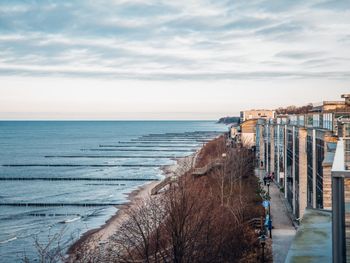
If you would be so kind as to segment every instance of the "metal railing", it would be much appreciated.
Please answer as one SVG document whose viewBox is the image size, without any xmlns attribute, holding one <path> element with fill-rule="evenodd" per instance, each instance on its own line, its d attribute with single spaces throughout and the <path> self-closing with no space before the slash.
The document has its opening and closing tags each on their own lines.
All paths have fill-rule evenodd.
<svg viewBox="0 0 350 263">
<path fill-rule="evenodd" d="M 341 137 L 338 142 L 332 168 L 332 244 L 333 262 L 336 263 L 342 262 L 346 262 L 346 245 L 345 204 L 345 198 L 344 179 L 350 179 L 350 170 L 346 170 L 345 153 L 344 141 Z"/>
</svg>

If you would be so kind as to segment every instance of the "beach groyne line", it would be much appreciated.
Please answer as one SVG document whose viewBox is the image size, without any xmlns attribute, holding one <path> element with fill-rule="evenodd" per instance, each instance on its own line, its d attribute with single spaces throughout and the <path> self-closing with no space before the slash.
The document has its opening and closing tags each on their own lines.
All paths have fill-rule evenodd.
<svg viewBox="0 0 350 263">
<path fill-rule="evenodd" d="M 75 216 L 79 217 L 83 215 L 79 214 L 73 213 L 28 213 L 30 214 L 25 214 L 26 216 L 41 217 L 60 217 L 65 216 L 63 217 L 68 216 Z"/>
<path fill-rule="evenodd" d="M 141 136 L 137 138 L 140 139 L 161 139 L 178 140 L 194 140 L 209 139 L 216 138 L 212 136 L 195 136 L 197 137 L 189 136 L 164 136 L 158 135 L 160 136 Z"/>
<path fill-rule="evenodd" d="M 142 142 L 174 142 L 180 142 L 184 143 L 191 142 L 208 142 L 212 140 L 208 139 L 198 139 L 194 140 L 190 139 L 158 139 L 144 139 L 138 138 L 140 139 L 131 139 L 131 141 Z"/>
<path fill-rule="evenodd" d="M 0 206 L 6 206 L 25 207 L 61 207 L 70 206 L 89 207 L 107 206 L 111 206 L 122 205 L 122 203 L 28 203 L 23 203 L 17 202 L 19 203 L 13 202 L 2 202 L 1 201 Z"/>
<path fill-rule="evenodd" d="M 139 164 L 137 165 L 129 164 L 84 164 L 4 164 L 1 166 L 6 167 L 161 167 L 165 165 L 149 164 Z"/>
<path fill-rule="evenodd" d="M 141 141 L 143 142 L 136 141 L 118 141 L 119 144 L 150 144 L 160 146 L 191 146 L 193 147 L 198 146 L 201 144 L 199 143 L 194 142 L 188 143 L 187 141 L 185 145 L 185 142 L 177 142 L 163 141 L 156 145 L 154 141 Z"/>
<path fill-rule="evenodd" d="M 81 151 L 120 151 L 137 152 L 193 152 L 197 150 L 195 149 L 158 149 L 118 149 L 100 148 L 93 148 L 91 149 L 81 149 Z"/>
<path fill-rule="evenodd" d="M 120 148 L 134 148 L 132 147 L 139 148 L 178 148 L 186 148 L 195 147 L 195 145 L 160 145 L 140 145 L 134 144 L 136 145 L 99 145 L 99 147 L 104 148 L 102 147 Z"/>
<path fill-rule="evenodd" d="M 179 156 L 173 155 L 163 156 L 159 155 L 149 156 L 133 156 L 135 155 L 126 156 L 120 155 L 122 156 L 112 155 L 46 155 L 45 158 L 114 158 L 119 159 L 117 158 L 138 159 L 136 158 L 145 159 L 153 159 L 157 158 L 158 159 L 163 159 L 176 158 Z"/>
<path fill-rule="evenodd" d="M 194 131 L 196 132 L 192 132 L 174 133 L 152 133 L 142 136 L 214 136 L 222 134 L 224 132 L 206 131 Z"/>
<path fill-rule="evenodd" d="M 159 179 L 155 178 L 83 178 L 79 177 L 81 178 L 74 177 L 76 178 L 64 177 L 0 177 L 0 181 L 32 181 L 36 180 L 45 181 L 159 181 Z"/>
</svg>

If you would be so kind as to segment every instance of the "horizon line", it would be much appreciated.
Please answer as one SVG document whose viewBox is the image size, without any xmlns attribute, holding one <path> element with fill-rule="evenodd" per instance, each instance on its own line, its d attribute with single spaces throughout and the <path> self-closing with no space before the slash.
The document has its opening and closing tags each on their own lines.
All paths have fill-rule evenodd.
<svg viewBox="0 0 350 263">
<path fill-rule="evenodd" d="M 128 122 L 135 121 L 180 121 L 199 121 L 197 122 L 204 121 L 218 121 L 218 119 L 0 119 L 0 122 L 11 121 L 19 121 L 17 122 L 24 121 L 124 121 Z"/>
</svg>

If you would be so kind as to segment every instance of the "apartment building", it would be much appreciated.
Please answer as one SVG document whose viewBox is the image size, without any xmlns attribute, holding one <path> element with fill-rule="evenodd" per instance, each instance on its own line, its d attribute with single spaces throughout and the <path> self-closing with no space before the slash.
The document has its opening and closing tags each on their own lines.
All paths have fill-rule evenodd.
<svg viewBox="0 0 350 263">
<path fill-rule="evenodd" d="M 272 118 L 260 118 L 256 123 L 256 131 L 255 138 L 257 158 L 258 159 L 260 168 L 265 170 L 269 173 L 274 173 L 276 181 L 284 191 L 284 195 L 286 199 L 291 207 L 296 218 L 301 218 L 306 207 L 321 209 L 331 209 L 332 205 L 331 174 L 333 162 L 338 140 L 343 134 L 341 121 L 350 117 L 350 106 L 349 95 L 342 95 L 343 101 L 326 101 L 312 108 L 308 113 L 302 114 L 278 115 Z"/>
<path fill-rule="evenodd" d="M 240 114 L 240 123 L 242 123 L 248 120 L 261 118 L 266 119 L 274 118 L 275 116 L 275 111 L 273 110 L 261 109 L 257 110 L 253 109 L 251 110 L 241 111 Z"/>
</svg>

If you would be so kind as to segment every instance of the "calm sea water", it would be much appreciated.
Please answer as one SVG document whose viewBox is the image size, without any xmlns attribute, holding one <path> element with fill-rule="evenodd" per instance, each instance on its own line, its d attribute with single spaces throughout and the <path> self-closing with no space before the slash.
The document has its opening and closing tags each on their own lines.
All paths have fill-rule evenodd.
<svg viewBox="0 0 350 263">
<path fill-rule="evenodd" d="M 34 262 L 37 257 L 37 250 L 34 245 L 36 239 L 43 247 L 56 233 L 60 233 L 60 247 L 67 248 L 85 232 L 101 225 L 117 211 L 113 205 L 126 202 L 128 193 L 150 180 L 161 179 L 162 175 L 159 166 L 174 163 L 170 158 L 189 155 L 199 148 L 205 141 L 216 136 L 216 132 L 223 132 L 227 130 L 226 126 L 210 121 L 164 121 L 68 122 L 12 122 L 2 121 L 0 127 L 0 262 L 19 262 L 25 255 Z"/>
</svg>

